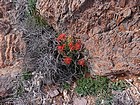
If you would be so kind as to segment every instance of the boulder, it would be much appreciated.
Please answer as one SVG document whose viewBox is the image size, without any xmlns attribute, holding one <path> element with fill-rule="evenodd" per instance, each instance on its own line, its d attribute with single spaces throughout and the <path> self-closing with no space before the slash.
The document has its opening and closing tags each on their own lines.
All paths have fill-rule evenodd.
<svg viewBox="0 0 140 105">
<path fill-rule="evenodd" d="M 44 0 L 37 0 L 37 8 L 39 9 L 40 13 L 54 29 L 61 33 L 65 33 L 69 35 L 75 35 L 80 36 L 84 43 L 86 48 L 89 50 L 89 53 L 92 58 L 90 60 L 92 68 L 91 72 L 94 74 L 103 75 L 117 74 L 127 72 L 135 74 L 140 74 L 140 18 L 140 11 L 139 7 L 140 5 L 140 1 L 138 0 L 117 0 L 119 1 L 113 0 L 56 0 Z"/>
</svg>

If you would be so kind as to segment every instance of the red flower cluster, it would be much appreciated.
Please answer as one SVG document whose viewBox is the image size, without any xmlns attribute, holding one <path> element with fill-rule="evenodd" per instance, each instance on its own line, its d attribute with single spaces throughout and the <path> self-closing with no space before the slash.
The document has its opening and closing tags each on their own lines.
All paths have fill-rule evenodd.
<svg viewBox="0 0 140 105">
<path fill-rule="evenodd" d="M 64 41 L 66 38 L 66 34 L 60 34 L 57 39 L 57 41 Z"/>
<path fill-rule="evenodd" d="M 85 60 L 83 58 L 78 61 L 78 65 L 85 66 Z"/>
<path fill-rule="evenodd" d="M 69 43 L 69 47 L 71 51 L 76 50 L 77 50 L 77 51 L 81 49 L 81 42 L 79 40 L 78 43 L 77 41 L 74 45 L 73 42 L 71 42 Z"/>
<path fill-rule="evenodd" d="M 74 52 L 74 50 L 79 51 L 79 54 L 82 50 L 81 51 L 82 45 L 82 44 L 80 40 L 78 39 L 76 38 L 78 37 L 66 37 L 66 34 L 60 34 L 57 39 L 57 40 L 59 44 L 57 47 L 58 50 L 63 56 L 67 56 L 67 57 L 64 58 L 63 60 L 65 64 L 70 65 L 72 61 L 73 60 L 71 59 L 76 60 L 78 59 L 72 56 L 78 53 Z M 81 59 L 76 63 L 79 65 L 83 67 L 84 65 L 85 67 L 85 61 L 83 58 Z M 71 57 L 68 56 L 69 54 Z M 77 54 L 76 56 L 78 56 Z"/>
<path fill-rule="evenodd" d="M 75 48 L 73 42 L 70 42 L 69 45 L 69 47 L 71 51 L 75 50 Z"/>
<path fill-rule="evenodd" d="M 69 65 L 71 63 L 72 59 L 73 58 L 67 57 L 65 59 L 64 57 L 64 62 Z"/>
<path fill-rule="evenodd" d="M 70 42 L 69 42 L 68 46 L 70 50 L 70 51 L 77 50 L 77 51 L 81 49 L 81 41 L 79 41 L 75 42 L 75 45 L 72 41 Z M 57 39 L 58 42 L 64 41 L 66 40 L 67 42 L 66 38 L 67 40 L 66 35 L 67 34 L 60 34 Z M 57 46 L 59 52 L 63 52 L 66 44 L 61 45 Z M 63 43 L 64 43 L 65 42 L 63 42 Z"/>
<path fill-rule="evenodd" d="M 80 50 L 81 48 L 81 41 L 77 41 L 79 42 L 76 42 L 75 46 L 75 50 Z"/>
<path fill-rule="evenodd" d="M 57 48 L 59 52 L 63 52 L 65 47 L 65 44 L 57 46 Z"/>
</svg>

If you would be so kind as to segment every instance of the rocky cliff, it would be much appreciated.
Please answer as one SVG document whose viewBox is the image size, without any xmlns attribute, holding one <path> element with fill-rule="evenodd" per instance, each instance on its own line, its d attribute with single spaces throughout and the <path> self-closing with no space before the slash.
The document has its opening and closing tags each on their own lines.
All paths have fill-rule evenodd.
<svg viewBox="0 0 140 105">
<path fill-rule="evenodd" d="M 140 72 L 140 0 L 50 0 L 38 0 L 37 4 L 37 8 L 39 9 L 42 16 L 47 20 L 50 25 L 54 27 L 58 32 L 63 33 L 61 32 L 66 33 L 70 35 L 75 35 L 80 36 L 89 52 L 90 56 L 92 57 L 91 61 L 92 71 L 93 74 L 98 74 L 102 75 L 115 74 L 127 72 L 135 74 L 139 74 Z"/>
<path fill-rule="evenodd" d="M 15 10 L 14 10 L 13 6 L 14 6 L 13 2 L 7 1 L 0 1 L 0 70 L 1 68 L 0 73 L 1 71 L 0 76 L 1 74 L 1 73 L 5 72 L 2 68 L 13 66 L 15 66 L 13 65 L 19 63 L 20 57 L 22 53 L 23 53 L 25 49 L 25 45 L 21 37 L 22 37 L 22 34 L 15 29 L 14 25 L 14 21 L 12 17 L 11 17 Z"/>
</svg>

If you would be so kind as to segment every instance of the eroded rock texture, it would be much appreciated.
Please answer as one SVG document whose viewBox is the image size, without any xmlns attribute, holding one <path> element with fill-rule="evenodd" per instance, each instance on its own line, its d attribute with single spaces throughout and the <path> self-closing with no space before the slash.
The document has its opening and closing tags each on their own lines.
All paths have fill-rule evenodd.
<svg viewBox="0 0 140 105">
<path fill-rule="evenodd" d="M 39 9 L 42 16 L 45 17 L 49 24 L 53 26 L 57 31 L 79 36 L 83 39 L 83 43 L 84 42 L 86 47 L 89 51 L 90 55 L 93 58 L 91 59 L 92 65 L 92 72 L 96 74 L 105 75 L 115 73 L 120 73 L 128 71 L 131 73 L 138 74 L 140 73 L 140 0 L 38 0 L 37 7 Z"/>
<path fill-rule="evenodd" d="M 22 37 L 22 34 L 20 33 L 15 32 L 14 26 L 13 28 L 12 25 L 13 24 L 15 23 L 12 23 L 12 19 L 11 21 L 10 18 L 8 14 L 8 12 L 9 14 L 11 10 L 12 11 L 13 7 L 12 9 L 13 4 L 12 2 L 1 1 L 0 4 L 0 69 L 8 66 L 11 66 L 17 63 L 19 59 L 18 55 L 19 55 L 24 52 L 25 45 L 21 37 Z"/>
<path fill-rule="evenodd" d="M 12 12 L 14 14 L 13 2 L 10 1 L 12 0 L 0 0 L 0 104 L 3 104 L 2 101 L 5 97 L 9 97 L 11 93 L 12 95 L 15 88 L 18 84 L 18 83 L 13 82 L 18 80 L 17 77 L 21 72 L 22 70 L 22 61 L 21 56 L 23 53 L 25 49 L 25 44 L 22 39 L 22 33 L 16 30 L 14 26 L 14 17 L 10 17 L 12 16 Z"/>
</svg>

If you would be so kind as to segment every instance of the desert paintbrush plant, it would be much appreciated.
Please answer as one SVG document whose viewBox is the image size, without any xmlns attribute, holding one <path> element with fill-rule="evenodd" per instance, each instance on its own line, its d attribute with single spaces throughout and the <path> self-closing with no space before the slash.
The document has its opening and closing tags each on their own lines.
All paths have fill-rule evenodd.
<svg viewBox="0 0 140 105">
<path fill-rule="evenodd" d="M 87 66 L 87 59 L 85 59 L 83 53 L 85 49 L 84 48 L 83 44 L 81 42 L 80 38 L 73 36 L 69 35 L 68 37 L 66 34 L 60 34 L 56 39 L 58 43 L 57 48 L 58 52 L 60 56 L 59 56 L 62 60 L 62 61 L 66 67 L 71 68 L 71 71 L 76 74 L 76 75 L 80 73 L 80 74 L 84 74 L 85 70 L 86 72 Z"/>
<path fill-rule="evenodd" d="M 70 82 L 73 78 L 77 78 L 78 76 L 82 76 L 79 74 L 84 74 L 84 72 L 87 68 L 87 63 L 83 53 L 84 51 L 84 47 L 79 38 L 71 36 L 68 36 L 64 34 L 60 34 L 57 38 L 56 36 L 56 32 L 50 27 L 46 26 L 47 27 L 41 26 L 39 26 L 35 24 L 34 19 L 33 22 L 28 22 L 28 20 L 26 25 L 25 23 L 25 29 L 27 30 L 24 35 L 23 37 L 26 44 L 26 53 L 24 58 L 25 68 L 26 71 L 34 71 L 38 73 L 41 73 L 42 77 L 43 84 L 57 83 L 61 83 L 70 80 Z"/>
</svg>

